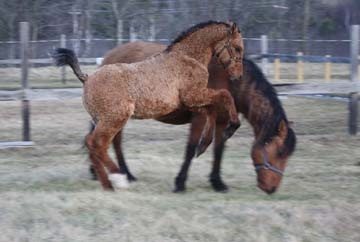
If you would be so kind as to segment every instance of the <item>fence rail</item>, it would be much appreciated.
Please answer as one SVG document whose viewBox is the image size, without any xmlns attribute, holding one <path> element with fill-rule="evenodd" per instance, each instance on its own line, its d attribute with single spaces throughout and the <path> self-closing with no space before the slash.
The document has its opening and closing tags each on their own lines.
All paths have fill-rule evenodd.
<svg viewBox="0 0 360 242">
<path fill-rule="evenodd" d="M 252 59 L 260 59 L 267 58 L 274 61 L 275 59 L 279 59 L 283 61 L 290 62 L 304 61 L 312 63 L 324 63 L 328 62 L 335 63 L 342 63 L 347 64 L 351 63 L 351 58 L 345 57 L 333 57 L 329 55 L 322 56 L 302 55 L 296 54 L 298 55 L 284 54 L 263 54 L 259 55 L 250 55 L 249 57 Z M 358 58 L 360 59 L 360 55 Z"/>
<path fill-rule="evenodd" d="M 40 58 L 38 59 L 30 59 L 27 61 L 31 64 L 53 64 L 53 59 L 49 58 Z M 20 65 L 22 60 L 20 59 L 9 59 L 5 60 L 0 60 L 0 65 Z M 79 58 L 79 62 L 85 64 L 96 64 L 98 59 L 99 58 Z"/>
<path fill-rule="evenodd" d="M 323 40 L 281 39 L 275 39 L 267 38 L 268 53 L 273 53 L 292 54 L 301 51 L 307 55 L 322 56 L 329 55 L 343 57 L 347 57 L 351 54 L 349 53 L 351 40 Z M 172 39 L 162 38 L 153 38 L 143 39 L 123 38 L 119 39 L 113 38 L 102 38 L 82 39 L 66 38 L 65 36 L 65 46 L 76 50 L 78 55 L 82 57 L 94 57 L 103 56 L 105 52 L 114 47 L 119 43 L 123 43 L 138 40 L 151 41 L 166 44 L 170 43 Z M 30 53 L 30 58 L 48 58 L 48 52 L 55 47 L 60 47 L 62 41 L 60 35 L 58 39 L 29 41 Z M 20 41 L 0 41 L 0 59 L 15 59 L 19 58 L 19 51 Z M 247 55 L 261 53 L 261 48 L 262 38 L 243 38 Z"/>
<path fill-rule="evenodd" d="M 355 83 L 347 81 L 341 81 L 333 83 L 326 83 L 326 84 L 318 82 L 316 83 L 305 83 L 279 84 L 273 84 L 279 95 L 300 95 L 331 94 L 343 94 L 350 93 L 360 87 L 360 83 Z M 35 101 L 54 100 L 67 100 L 71 99 L 80 98 L 83 92 L 83 88 L 59 88 L 55 89 L 34 89 L 28 90 L 0 91 L 0 101 L 4 101 L 29 100 Z"/>
</svg>

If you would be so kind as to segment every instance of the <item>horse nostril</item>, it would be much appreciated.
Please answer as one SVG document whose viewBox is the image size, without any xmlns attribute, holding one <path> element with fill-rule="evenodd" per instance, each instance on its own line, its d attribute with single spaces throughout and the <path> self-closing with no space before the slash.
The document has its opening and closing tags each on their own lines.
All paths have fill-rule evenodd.
<svg viewBox="0 0 360 242">
<path fill-rule="evenodd" d="M 241 81 L 241 77 L 237 78 L 235 77 L 231 77 L 229 78 L 231 82 L 231 83 L 235 84 L 240 82 Z"/>
<path fill-rule="evenodd" d="M 268 189 L 268 194 L 274 194 L 272 193 L 276 192 L 277 188 L 276 187 L 272 187 L 269 191 Z"/>
</svg>

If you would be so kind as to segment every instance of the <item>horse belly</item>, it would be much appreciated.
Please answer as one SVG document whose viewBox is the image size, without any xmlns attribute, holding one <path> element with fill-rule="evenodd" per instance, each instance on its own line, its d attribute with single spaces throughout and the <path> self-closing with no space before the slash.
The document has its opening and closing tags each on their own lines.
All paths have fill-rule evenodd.
<svg viewBox="0 0 360 242">
<path fill-rule="evenodd" d="M 180 107 L 180 102 L 179 95 L 177 90 L 164 90 L 160 91 L 156 90 L 149 90 L 146 92 L 142 92 L 142 95 L 137 96 L 135 103 L 135 108 L 134 113 L 132 117 L 139 119 L 155 119 L 159 117 L 163 116 L 171 112 L 172 112 Z"/>
</svg>

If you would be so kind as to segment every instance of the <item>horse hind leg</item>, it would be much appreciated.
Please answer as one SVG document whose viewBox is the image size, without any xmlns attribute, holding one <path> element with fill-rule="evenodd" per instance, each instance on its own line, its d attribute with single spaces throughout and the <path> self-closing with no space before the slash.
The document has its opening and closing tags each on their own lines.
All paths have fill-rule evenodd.
<svg viewBox="0 0 360 242">
<path fill-rule="evenodd" d="M 128 168 L 122 151 L 122 144 L 121 146 L 122 140 L 122 130 L 120 130 L 116 135 L 113 140 L 113 145 L 116 155 L 118 162 L 119 167 L 122 174 L 126 174 L 128 181 L 132 182 L 137 180 L 138 179 L 134 176 L 132 174 Z"/>
<path fill-rule="evenodd" d="M 97 146 L 95 141 L 94 143 L 94 137 L 93 133 L 91 133 L 87 135 L 85 139 L 85 143 L 89 151 L 89 157 L 91 161 L 90 170 L 90 171 L 93 175 L 93 178 L 99 180 L 104 190 L 113 190 L 113 187 L 111 183 L 108 179 L 107 177 L 107 173 L 102 163 L 101 158 L 96 152 L 96 148 Z"/>
<path fill-rule="evenodd" d="M 89 150 L 91 160 L 97 176 L 102 186 L 106 190 L 113 190 L 113 184 L 117 188 L 127 188 L 127 180 L 124 181 L 124 176 L 120 174 L 120 170 L 108 155 L 107 151 L 112 140 L 115 135 L 125 124 L 128 118 L 126 118 L 116 122 L 105 122 L 99 121 L 95 128 L 93 132 L 86 137 L 86 144 Z M 108 176 L 104 168 L 106 168 L 110 174 Z"/>
<path fill-rule="evenodd" d="M 115 136 L 113 140 L 113 145 L 116 155 L 121 174 L 126 174 L 128 181 L 132 182 L 137 180 L 138 179 L 134 176 L 132 174 L 128 168 L 122 151 L 122 145 L 121 147 L 122 137 L 122 130 L 120 130 Z M 90 163 L 89 170 L 91 177 L 91 179 L 96 180 L 97 180 L 97 175 L 94 167 L 92 163 L 91 165 Z M 92 122 L 91 125 L 90 130 L 89 134 L 90 133 L 95 129 L 95 126 Z"/>
<path fill-rule="evenodd" d="M 89 168 L 89 172 L 92 180 L 96 180 L 98 179 L 97 176 L 96 171 L 92 162 L 90 163 Z M 84 141 L 84 145 L 86 145 L 86 138 L 94 131 L 95 127 L 94 121 L 93 123 L 91 120 L 89 127 L 89 132 Z M 89 155 L 89 160 L 91 161 L 91 159 Z"/>
</svg>

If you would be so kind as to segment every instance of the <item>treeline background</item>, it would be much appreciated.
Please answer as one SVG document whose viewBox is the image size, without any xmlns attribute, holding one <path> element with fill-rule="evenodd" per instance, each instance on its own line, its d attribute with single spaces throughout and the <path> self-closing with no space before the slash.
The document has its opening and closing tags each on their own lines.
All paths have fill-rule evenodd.
<svg viewBox="0 0 360 242">
<path fill-rule="evenodd" d="M 224 21 L 229 20 L 236 21 L 246 38 L 256 38 L 265 33 L 269 38 L 276 39 L 280 38 L 309 40 L 314 39 L 349 39 L 350 24 L 360 23 L 360 0 L 230 0 L 84 0 L 0 0 L 0 41 L 19 40 L 19 21 L 26 21 L 30 22 L 30 37 L 31 41 L 58 39 L 62 33 L 68 38 L 87 39 L 105 38 L 118 39 L 116 38 L 130 39 L 130 33 L 136 33 L 136 39 L 151 39 L 165 42 L 172 39 L 182 31 L 194 24 L 212 19 Z M 309 46 L 304 44 L 298 48 L 306 53 Z"/>
</svg>

